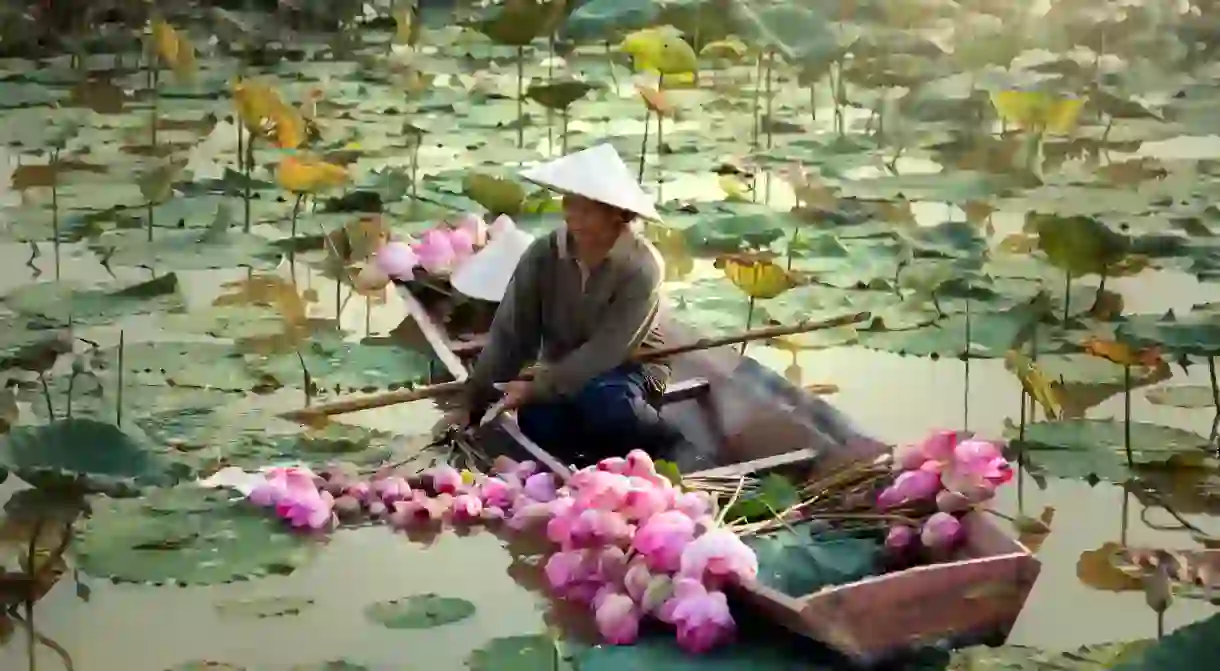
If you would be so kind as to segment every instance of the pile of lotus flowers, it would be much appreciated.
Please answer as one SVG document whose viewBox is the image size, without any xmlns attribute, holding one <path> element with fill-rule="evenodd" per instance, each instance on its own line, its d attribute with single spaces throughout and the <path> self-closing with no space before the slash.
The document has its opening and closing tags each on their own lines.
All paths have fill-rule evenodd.
<svg viewBox="0 0 1220 671">
<path fill-rule="evenodd" d="M 449 275 L 464 261 L 502 232 L 515 228 L 513 220 L 505 215 L 500 215 L 489 228 L 480 216 L 468 212 L 451 223 L 444 222 L 424 232 L 417 240 L 389 241 L 375 253 L 375 265 L 382 273 L 393 279 L 408 280 L 413 278 L 415 269 L 419 268 L 431 275 L 444 277 Z"/>
<path fill-rule="evenodd" d="M 557 596 L 592 607 L 600 634 L 610 644 L 630 644 L 637 639 L 641 619 L 649 615 L 676 628 L 678 644 L 690 652 L 704 652 L 731 638 L 736 628 L 723 589 L 732 582 L 754 580 L 759 570 L 755 555 L 733 532 L 716 523 L 710 498 L 702 492 L 685 492 L 658 473 L 648 454 L 636 449 L 623 458 L 610 458 L 577 472 L 561 487 L 553 475 L 538 471 L 536 463 L 500 460 L 490 476 L 439 465 L 412 479 L 390 474 L 366 480 L 334 471 L 317 474 L 302 468 L 271 468 L 247 495 L 251 502 L 272 509 L 296 529 L 328 529 L 341 519 L 382 518 L 397 529 L 428 528 L 447 522 L 460 525 L 501 521 L 514 531 L 542 530 L 558 547 L 545 564 L 546 579 Z"/>
<path fill-rule="evenodd" d="M 922 547 L 937 556 L 957 548 L 966 536 L 959 516 L 992 499 L 998 487 L 1011 480 L 1014 474 L 1011 465 L 1004 457 L 999 443 L 968 437 L 956 431 L 937 431 L 921 443 L 898 447 L 893 455 L 894 480 L 878 497 L 875 505 L 881 512 L 917 508 L 934 511 L 924 519 L 918 529 L 908 524 L 899 523 L 891 526 L 886 541 L 887 547 L 898 553 L 913 553 Z"/>
</svg>

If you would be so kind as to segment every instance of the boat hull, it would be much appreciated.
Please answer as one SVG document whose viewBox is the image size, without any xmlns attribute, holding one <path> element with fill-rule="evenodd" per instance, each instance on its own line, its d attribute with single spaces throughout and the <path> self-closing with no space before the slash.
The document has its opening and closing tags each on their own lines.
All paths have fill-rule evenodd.
<svg viewBox="0 0 1220 671">
<path fill-rule="evenodd" d="M 942 643 L 971 643 L 1004 639 L 1013 626 L 1040 571 L 1040 563 L 1024 546 L 1003 533 L 981 513 L 965 516 L 968 543 L 952 561 L 893 572 L 796 598 L 757 583 L 740 586 L 738 596 L 784 627 L 825 644 L 864 666 L 879 664 L 917 647 Z M 730 346 L 679 355 L 670 361 L 674 377 L 662 415 L 676 424 L 696 447 L 696 453 L 679 458 L 681 472 L 698 475 L 758 475 L 796 467 L 825 472 L 862 459 L 871 460 L 891 450 L 888 445 L 868 437 L 827 402 L 793 385 Z M 414 284 L 396 286 L 412 315 L 455 379 L 466 379 L 468 362 L 481 350 L 481 334 L 447 331 L 444 302 L 431 302 L 426 290 Z M 492 433 L 566 479 L 573 469 L 530 441 L 509 414 L 497 419 Z M 677 343 L 698 341 L 700 335 L 662 314 L 667 340 Z"/>
</svg>

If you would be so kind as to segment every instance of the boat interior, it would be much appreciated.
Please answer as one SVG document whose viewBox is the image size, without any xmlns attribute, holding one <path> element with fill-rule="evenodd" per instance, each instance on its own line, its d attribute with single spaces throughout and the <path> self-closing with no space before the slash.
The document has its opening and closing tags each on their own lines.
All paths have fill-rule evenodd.
<svg viewBox="0 0 1220 671">
<path fill-rule="evenodd" d="M 829 403 L 795 386 L 781 376 L 739 352 L 739 346 L 725 346 L 675 355 L 667 360 L 673 372 L 662 401 L 661 415 L 680 429 L 694 447 L 689 453 L 671 455 L 683 474 L 783 455 L 795 460 L 802 454 L 835 461 L 872 457 L 887 450 L 886 446 L 866 437 Z M 418 282 L 397 285 L 422 328 L 435 328 L 435 333 L 425 334 L 455 379 L 462 379 L 480 352 L 496 305 L 452 296 L 448 291 Z M 523 435 L 513 419 L 507 417 L 489 432 L 509 438 L 514 445 L 506 446 L 506 453 L 526 449 L 534 459 L 538 448 Z M 664 309 L 661 318 L 667 340 L 675 345 L 698 342 L 703 336 L 673 319 Z M 542 458 L 551 467 L 567 467 L 553 458 Z"/>
</svg>

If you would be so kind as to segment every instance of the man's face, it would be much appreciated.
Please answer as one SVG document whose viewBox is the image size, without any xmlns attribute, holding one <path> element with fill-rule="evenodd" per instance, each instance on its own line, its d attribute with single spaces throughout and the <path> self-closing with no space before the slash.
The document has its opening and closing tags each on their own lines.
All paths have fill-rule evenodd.
<svg viewBox="0 0 1220 671">
<path fill-rule="evenodd" d="M 578 248 L 584 250 L 603 249 L 613 244 L 622 231 L 625 218 L 623 213 L 617 209 L 581 196 L 565 195 L 563 199 L 563 210 L 567 228 Z"/>
</svg>

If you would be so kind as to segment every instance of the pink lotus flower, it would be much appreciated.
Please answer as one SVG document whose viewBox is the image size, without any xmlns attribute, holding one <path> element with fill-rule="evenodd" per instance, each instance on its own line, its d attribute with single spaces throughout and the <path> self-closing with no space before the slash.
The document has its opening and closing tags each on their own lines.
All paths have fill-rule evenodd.
<svg viewBox="0 0 1220 671">
<path fill-rule="evenodd" d="M 546 503 L 526 501 L 514 503 L 511 514 L 507 522 L 509 528 L 518 531 L 523 531 L 541 522 L 548 521 L 548 537 L 549 535 L 549 522 L 553 517 L 553 507 Z"/>
<path fill-rule="evenodd" d="M 449 243 L 454 254 L 454 258 L 455 263 L 459 263 L 472 255 L 474 251 L 475 243 L 475 238 L 473 233 L 463 228 L 453 228 L 448 231 Z"/>
<path fill-rule="evenodd" d="M 893 484 L 881 493 L 878 498 L 878 506 L 883 510 L 889 510 L 913 502 L 917 502 L 931 499 L 941 488 L 940 475 L 924 470 L 902 472 L 898 475 Z"/>
<path fill-rule="evenodd" d="M 335 518 L 333 511 L 334 505 L 334 499 L 329 492 L 319 492 L 315 488 L 310 494 L 302 491 L 292 491 L 276 505 L 277 515 L 286 520 L 295 528 L 304 528 L 316 530 L 329 526 Z"/>
<path fill-rule="evenodd" d="M 595 574 L 597 579 L 608 584 L 622 584 L 627 572 L 628 562 L 626 553 L 620 548 L 615 546 L 608 546 L 600 549 L 596 556 L 596 565 Z"/>
<path fill-rule="evenodd" d="M 479 484 L 478 491 L 484 505 L 502 508 L 510 508 L 518 493 L 509 484 L 499 477 L 489 477 L 482 480 Z"/>
<path fill-rule="evenodd" d="M 391 241 L 382 246 L 375 254 L 374 262 L 377 268 L 391 278 L 402 279 L 408 279 L 412 276 L 414 268 L 419 265 L 419 259 L 415 252 L 409 244 L 401 241 Z"/>
<path fill-rule="evenodd" d="M 535 473 L 527 477 L 524 482 L 523 490 L 525 495 L 536 501 L 543 502 L 550 502 L 556 498 L 556 486 L 554 478 L 551 473 Z"/>
<path fill-rule="evenodd" d="M 635 642 L 638 637 L 640 620 L 640 613 L 634 601 L 626 595 L 619 593 L 611 593 L 601 599 L 595 611 L 595 618 L 599 633 L 606 642 L 613 645 L 629 645 Z"/>
<path fill-rule="evenodd" d="M 265 507 L 274 506 L 284 499 L 306 495 L 311 492 L 317 494 L 317 487 L 314 481 L 314 476 L 309 470 L 290 467 L 269 469 L 264 475 L 265 480 L 254 487 L 248 498 L 253 504 Z"/>
<path fill-rule="evenodd" d="M 626 457 L 627 466 L 624 472 L 625 475 L 630 475 L 643 477 L 657 474 L 655 464 L 650 455 L 643 451 L 637 449 L 629 452 Z"/>
<path fill-rule="evenodd" d="M 653 577 L 653 575 L 644 561 L 633 561 L 624 576 L 623 580 L 623 584 L 628 594 L 638 603 L 642 600 L 645 593 Z"/>
<path fill-rule="evenodd" d="M 904 525 L 896 525 L 891 527 L 887 535 L 885 542 L 886 547 L 893 551 L 902 551 L 908 549 L 916 539 L 916 532 L 911 527 Z"/>
<path fill-rule="evenodd" d="M 1013 472 L 1010 464 L 1003 456 L 1001 447 L 991 441 L 973 440 L 962 441 L 954 450 L 955 469 L 979 477 L 994 486 L 1006 483 L 1013 478 Z"/>
<path fill-rule="evenodd" d="M 921 444 L 921 451 L 928 461 L 945 462 L 953 458 L 954 449 L 960 439 L 957 431 L 942 430 L 934 433 Z"/>
<path fill-rule="evenodd" d="M 729 640 L 735 632 L 735 623 L 731 615 L 725 595 L 718 591 L 709 591 L 697 580 L 683 578 L 675 581 L 672 612 L 668 615 L 677 628 L 677 639 L 679 646 L 690 653 L 701 654 Z"/>
<path fill-rule="evenodd" d="M 579 512 L 572 522 L 570 529 L 569 544 L 574 547 L 598 547 L 606 545 L 615 545 L 624 541 L 629 541 L 634 530 L 620 513 L 596 509 L 587 509 Z"/>
<path fill-rule="evenodd" d="M 710 496 L 705 492 L 687 492 L 679 495 L 674 502 L 674 508 L 679 511 L 692 518 L 697 520 L 711 514 L 712 506 Z"/>
<path fill-rule="evenodd" d="M 461 229 L 469 233 L 476 247 L 481 247 L 487 244 L 487 226 L 484 220 L 481 216 L 471 213 L 465 213 L 457 219 L 454 227 Z"/>
<path fill-rule="evenodd" d="M 481 519 L 486 522 L 496 522 L 504 520 L 506 518 L 506 514 L 503 508 L 496 506 L 484 506 L 480 515 Z"/>
<path fill-rule="evenodd" d="M 441 275 L 449 273 L 452 269 L 456 256 L 447 233 L 440 229 L 430 229 L 424 233 L 420 241 L 411 247 L 418 260 L 420 265 L 429 273 Z"/>
<path fill-rule="evenodd" d="M 648 481 L 641 478 L 637 477 L 629 479 L 630 486 L 625 498 L 622 512 L 629 520 L 638 522 L 645 520 L 667 509 L 670 503 L 668 494 Z"/>
<path fill-rule="evenodd" d="M 627 460 L 621 457 L 610 457 L 600 460 L 596 465 L 596 469 L 616 474 L 624 474 L 628 468 Z"/>
<path fill-rule="evenodd" d="M 394 511 L 391 515 L 391 522 L 394 526 L 402 528 L 412 526 L 430 524 L 440 520 L 444 511 L 442 506 L 438 501 L 428 498 L 422 491 L 415 491 L 411 498 L 394 502 L 393 507 Z"/>
<path fill-rule="evenodd" d="M 371 487 L 368 482 L 360 481 L 349 485 L 343 492 L 345 495 L 350 496 L 362 502 L 366 503 L 370 500 L 372 492 Z"/>
<path fill-rule="evenodd" d="M 412 493 L 410 485 L 404 478 L 396 476 L 392 476 L 382 479 L 374 480 L 371 486 L 372 494 L 379 497 L 388 504 L 411 497 Z"/>
<path fill-rule="evenodd" d="M 482 501 L 475 495 L 463 493 L 458 495 L 453 498 L 450 510 L 454 522 L 459 523 L 470 523 L 481 519 L 481 515 L 483 508 Z"/>
<path fill-rule="evenodd" d="M 461 474 L 451 466 L 445 465 L 439 465 L 429 470 L 433 488 L 437 494 L 457 494 L 463 487 L 463 483 Z"/>
<path fill-rule="evenodd" d="M 958 543 L 964 535 L 964 529 L 956 517 L 946 512 L 937 512 L 930 516 L 924 523 L 920 538 L 924 546 L 930 549 L 939 550 L 950 549 Z"/>
<path fill-rule="evenodd" d="M 574 488 L 576 504 L 582 508 L 594 508 L 608 511 L 622 509 L 630 488 L 630 481 L 626 476 L 595 470 L 591 471 L 586 483 L 580 485 L 569 483 L 570 487 Z"/>
<path fill-rule="evenodd" d="M 924 445 L 903 445 L 895 448 L 893 457 L 895 466 L 898 470 L 914 470 L 918 469 L 926 463 L 929 459 L 924 449 Z"/>
<path fill-rule="evenodd" d="M 723 528 L 712 528 L 686 546 L 681 555 L 679 572 L 681 576 L 703 581 L 713 581 L 717 583 L 728 580 L 736 580 L 741 582 L 754 580 L 758 573 L 758 562 L 755 554 L 735 533 Z"/>
<path fill-rule="evenodd" d="M 653 516 L 643 523 L 633 538 L 632 547 L 643 556 L 652 570 L 671 572 L 680 568 L 684 550 L 693 541 L 696 527 L 694 520 L 679 511 L 666 511 Z"/>
<path fill-rule="evenodd" d="M 950 513 L 966 511 L 970 506 L 971 502 L 966 496 L 959 492 L 950 489 L 946 489 L 939 492 L 936 496 L 936 504 L 939 511 Z"/>
<path fill-rule="evenodd" d="M 492 223 L 489 230 L 489 237 L 493 240 L 504 234 L 512 231 L 517 228 L 515 223 L 508 215 L 500 214 Z"/>
</svg>

